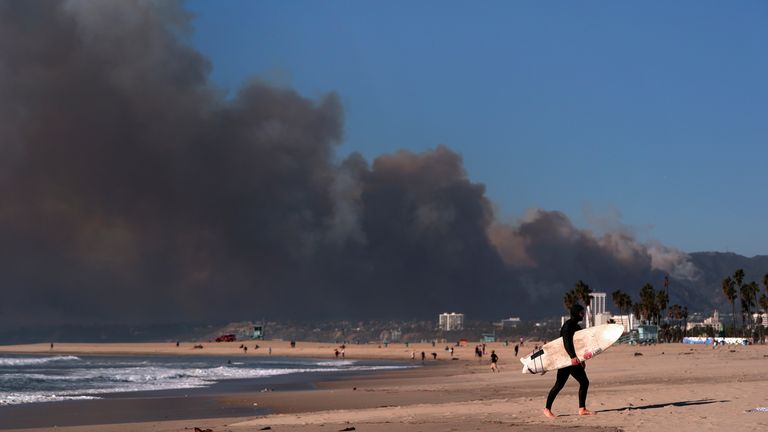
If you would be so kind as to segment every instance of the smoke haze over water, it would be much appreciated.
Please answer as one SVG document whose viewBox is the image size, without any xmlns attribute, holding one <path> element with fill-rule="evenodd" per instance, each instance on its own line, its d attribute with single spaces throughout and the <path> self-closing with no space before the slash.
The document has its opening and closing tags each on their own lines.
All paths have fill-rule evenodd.
<svg viewBox="0 0 768 432">
<path fill-rule="evenodd" d="M 666 272 L 677 278 L 696 278 L 696 269 L 684 253 L 657 244 L 639 244 L 631 234 L 616 231 L 598 235 L 574 227 L 563 213 L 533 209 L 519 224 L 500 223 L 482 185 L 471 181 L 460 156 L 444 145 L 419 154 L 403 150 L 368 161 L 356 153 L 341 159 L 336 150 L 343 137 L 343 110 L 335 94 L 310 101 L 293 91 L 253 82 L 229 100 L 209 81 L 210 63 L 184 42 L 192 19 L 178 2 L 82 1 L 0 1 L 0 294 L 0 327 L 33 323 L 166 322 L 191 319 L 429 317 L 444 310 L 461 310 L 475 317 L 528 316 L 560 312 L 562 293 L 581 278 L 598 290 L 631 289 Z"/>
</svg>

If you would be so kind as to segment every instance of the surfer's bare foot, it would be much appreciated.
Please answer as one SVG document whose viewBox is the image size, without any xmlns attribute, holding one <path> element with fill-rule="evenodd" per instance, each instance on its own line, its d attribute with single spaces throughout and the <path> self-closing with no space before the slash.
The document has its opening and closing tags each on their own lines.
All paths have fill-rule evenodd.
<svg viewBox="0 0 768 432">
<path fill-rule="evenodd" d="M 556 417 L 549 409 L 545 408 L 543 409 L 543 413 L 546 417 L 550 418 L 554 418 Z"/>
<path fill-rule="evenodd" d="M 595 415 L 597 414 L 589 410 L 584 407 L 580 408 L 578 414 L 581 415 Z"/>
</svg>

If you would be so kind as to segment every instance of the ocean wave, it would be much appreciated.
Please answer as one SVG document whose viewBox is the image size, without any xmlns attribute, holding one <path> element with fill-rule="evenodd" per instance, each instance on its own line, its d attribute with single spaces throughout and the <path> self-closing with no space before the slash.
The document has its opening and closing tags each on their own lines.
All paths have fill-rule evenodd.
<svg viewBox="0 0 768 432">
<path fill-rule="evenodd" d="M 78 357 L 74 356 L 55 356 L 53 357 L 40 357 L 34 358 L 6 357 L 0 358 L 0 366 L 14 366 L 37 365 L 54 362 L 77 361 L 82 360 Z"/>
<path fill-rule="evenodd" d="M 351 366 L 357 363 L 355 360 L 332 360 L 328 361 L 322 361 L 315 363 L 316 365 L 321 366 Z"/>
<path fill-rule="evenodd" d="M 41 402 L 50 402 L 70 400 L 80 400 L 97 399 L 99 397 L 82 395 L 67 395 L 53 394 L 45 392 L 26 392 L 22 393 L 12 392 L 0 392 L 0 406 L 7 405 L 14 405 Z"/>
<path fill-rule="evenodd" d="M 62 369 L 50 368 L 24 371 L 25 365 L 31 363 L 24 363 L 21 370 L 0 374 L 0 388 L 4 388 L 5 392 L 0 392 L 0 405 L 96 398 L 101 394 L 164 390 L 174 390 L 207 387 L 218 381 L 261 378 L 290 374 L 313 373 L 332 373 L 344 371 L 367 371 L 410 368 L 410 365 L 361 365 L 352 359 L 340 361 L 324 361 L 300 364 L 285 368 L 244 367 L 240 365 L 232 364 L 213 367 L 202 367 L 174 364 L 148 366 L 144 362 L 133 365 L 122 364 L 115 366 L 101 365 L 93 368 L 88 362 L 74 367 L 68 365 Z M 37 360 L 39 365 L 41 360 L 51 361 L 80 360 L 76 357 L 66 357 L 39 359 L 11 359 L 15 360 Z"/>
</svg>

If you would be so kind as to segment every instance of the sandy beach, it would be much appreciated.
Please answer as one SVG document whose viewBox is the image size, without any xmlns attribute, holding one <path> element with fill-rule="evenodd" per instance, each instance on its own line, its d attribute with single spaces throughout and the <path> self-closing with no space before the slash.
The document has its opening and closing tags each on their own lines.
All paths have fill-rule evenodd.
<svg viewBox="0 0 768 432">
<path fill-rule="evenodd" d="M 59 427 L 54 430 L 68 432 L 193 431 L 195 427 L 220 431 L 337 431 L 353 427 L 358 431 L 538 431 L 591 430 L 606 431 L 664 431 L 673 425 L 677 431 L 765 430 L 768 425 L 768 412 L 750 411 L 768 405 L 768 394 L 765 390 L 768 346 L 732 346 L 718 347 L 665 344 L 653 346 L 615 346 L 588 363 L 587 372 L 591 381 L 587 406 L 598 414 L 590 417 L 577 416 L 577 383 L 571 379 L 556 401 L 553 410 L 559 417 L 547 420 L 541 413 L 547 392 L 555 380 L 553 374 L 542 376 L 524 375 L 511 347 L 496 343 L 488 345 L 501 356 L 502 373 L 492 374 L 486 360 L 479 362 L 473 358 L 474 345 L 457 348 L 453 361 L 440 345 L 434 349 L 431 344 L 347 346 L 346 353 L 348 359 L 389 359 L 410 362 L 410 352 L 438 352 L 438 361 L 427 360 L 430 367 L 385 372 L 318 383 L 318 389 L 261 393 L 257 390 L 217 395 L 211 400 L 223 407 L 234 408 L 252 406 L 268 408 L 273 414 L 257 416 L 233 416 L 202 419 L 193 416 L 180 420 L 143 422 L 141 418 L 125 423 Z M 55 344 L 55 354 L 113 354 L 244 355 L 237 348 L 240 343 L 204 344 L 204 349 L 192 349 L 193 344 L 184 342 L 178 349 L 174 344 Z M 292 349 L 286 341 L 263 341 L 258 350 L 250 349 L 247 355 L 268 355 L 267 347 L 272 347 L 272 355 L 328 358 L 333 355 L 334 344 L 300 343 Z M 51 354 L 49 344 L 0 347 L 0 352 Z M 125 409 L 133 404 L 146 403 L 147 398 L 126 399 L 113 403 L 112 409 Z M 28 431 L 53 430 L 53 428 L 20 429 Z M 531 349 L 526 343 L 521 355 Z"/>
</svg>

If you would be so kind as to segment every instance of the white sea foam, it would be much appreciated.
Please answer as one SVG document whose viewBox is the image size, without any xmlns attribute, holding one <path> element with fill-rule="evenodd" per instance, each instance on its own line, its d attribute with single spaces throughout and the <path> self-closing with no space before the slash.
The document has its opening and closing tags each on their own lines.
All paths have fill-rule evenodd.
<svg viewBox="0 0 768 432">
<path fill-rule="evenodd" d="M 315 363 L 319 366 L 337 366 L 335 367 L 344 366 L 351 366 L 353 365 L 357 362 L 353 360 L 333 360 L 329 361 L 323 361 Z"/>
<path fill-rule="evenodd" d="M 17 392 L 0 392 L 0 406 L 7 405 L 14 405 L 39 402 L 49 402 L 71 400 L 79 400 L 98 399 L 98 397 L 82 395 L 72 396 L 58 394 L 54 394 L 46 392 L 25 392 L 21 393 Z"/>
<path fill-rule="evenodd" d="M 39 365 L 54 362 L 77 361 L 82 360 L 78 357 L 74 356 L 56 356 L 52 357 L 24 358 L 13 358 L 15 357 L 0 358 L 0 366 L 14 366 L 35 365 Z"/>
<path fill-rule="evenodd" d="M 237 364 L 212 367 L 191 367 L 177 364 L 169 365 L 160 364 L 150 365 L 145 362 L 128 365 L 120 363 L 110 368 L 110 364 L 73 366 L 68 365 L 62 369 L 44 364 L 48 362 L 61 361 L 79 361 L 79 357 L 69 356 L 43 358 L 7 358 L 2 360 L 13 360 L 12 366 L 28 367 L 43 364 L 44 368 L 31 371 L 22 371 L 9 370 L 0 376 L 0 382 L 8 391 L 0 392 L 0 405 L 22 404 L 26 403 L 98 398 L 100 394 L 207 387 L 217 381 L 239 379 L 249 379 L 301 373 L 330 373 L 342 371 L 363 371 L 407 368 L 411 366 L 379 365 L 359 365 L 353 360 L 300 362 L 293 367 L 283 368 L 276 367 L 264 368 L 263 364 L 252 367 L 243 367 Z M 31 391 L 17 391 L 27 388 Z"/>
</svg>

